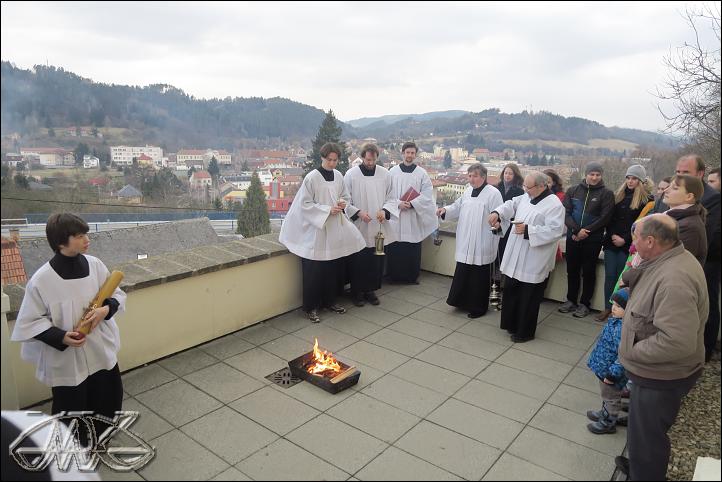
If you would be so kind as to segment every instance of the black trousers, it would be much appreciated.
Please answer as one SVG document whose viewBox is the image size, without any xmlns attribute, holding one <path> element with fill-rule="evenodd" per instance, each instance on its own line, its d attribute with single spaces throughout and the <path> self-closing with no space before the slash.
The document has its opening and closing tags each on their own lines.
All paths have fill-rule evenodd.
<svg viewBox="0 0 722 482">
<path fill-rule="evenodd" d="M 347 257 L 326 261 L 318 261 L 301 258 L 303 279 L 303 309 L 306 311 L 327 307 L 334 304 L 337 296 L 343 289 L 345 283 L 346 271 L 345 267 L 348 261 Z"/>
<path fill-rule="evenodd" d="M 707 360 L 711 356 L 715 348 L 720 327 L 719 291 L 720 287 L 720 274 L 721 264 L 719 260 L 705 262 L 704 268 L 707 284 L 709 300 L 709 315 L 705 326 L 704 339 L 705 349 Z"/>
<path fill-rule="evenodd" d="M 395 282 L 408 283 L 416 283 L 420 273 L 421 255 L 421 242 L 417 243 L 402 242 L 398 241 L 386 246 L 387 260 L 387 273 L 390 279 Z"/>
<path fill-rule="evenodd" d="M 540 283 L 526 283 L 506 276 L 504 288 L 504 295 L 501 316 L 501 327 L 521 338 L 531 338 L 535 336 L 540 305 L 542 301 L 548 278 Z"/>
<path fill-rule="evenodd" d="M 572 241 L 568 236 L 566 247 L 566 258 L 567 264 L 568 286 L 567 299 L 575 304 L 578 302 L 590 307 L 596 283 L 596 268 L 602 245 L 601 241 L 591 240 L 593 241 L 586 240 L 579 242 Z M 581 299 L 579 299 L 580 277 L 581 276 L 583 284 Z"/>
<path fill-rule="evenodd" d="M 454 276 L 447 300 L 447 304 L 477 314 L 484 314 L 488 311 L 490 284 L 490 272 L 491 264 L 483 265 L 473 265 L 457 262 Z"/>
<path fill-rule="evenodd" d="M 630 465 L 630 480 L 666 480 L 666 474 L 670 456 L 670 441 L 667 433 L 674 423 L 680 408 L 683 397 L 691 390 L 703 370 L 699 371 L 686 379 L 662 382 L 659 387 L 650 387 L 633 380 L 631 389 L 627 435 L 628 452 Z"/>
<path fill-rule="evenodd" d="M 351 291 L 352 295 L 357 296 L 363 293 L 374 291 L 381 287 L 383 274 L 383 261 L 384 256 L 375 255 L 375 248 L 365 248 L 351 256 L 351 260 L 350 264 L 351 268 L 350 273 Z"/>
<path fill-rule="evenodd" d="M 122 381 L 117 363 L 111 370 L 101 370 L 91 375 L 78 386 L 58 386 L 52 387 L 52 415 L 65 411 L 89 411 L 112 419 L 117 411 L 122 410 L 123 390 Z M 103 423 L 96 423 L 94 428 L 98 438 L 108 426 Z M 79 428 L 80 440 L 83 445 L 87 445 L 87 434 Z"/>
</svg>

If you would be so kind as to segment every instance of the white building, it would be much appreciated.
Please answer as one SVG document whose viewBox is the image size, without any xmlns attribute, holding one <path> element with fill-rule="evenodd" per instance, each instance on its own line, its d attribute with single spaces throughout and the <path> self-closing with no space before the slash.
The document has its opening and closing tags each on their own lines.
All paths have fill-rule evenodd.
<svg viewBox="0 0 722 482">
<path fill-rule="evenodd" d="M 451 148 L 449 149 L 452 160 L 457 162 L 462 160 L 468 157 L 468 151 L 462 148 Z"/>
<path fill-rule="evenodd" d="M 64 165 L 74 165 L 74 159 L 72 151 L 60 148 L 48 148 L 39 147 L 35 148 L 30 148 L 22 149 L 20 153 L 23 157 L 34 158 L 38 158 L 40 166 L 49 167 L 60 167 Z"/>
<path fill-rule="evenodd" d="M 231 154 L 224 150 L 220 150 L 208 149 L 204 150 L 186 149 L 182 149 L 177 152 L 177 164 L 183 163 L 189 166 L 195 166 L 199 165 L 203 168 L 207 168 L 208 164 L 214 156 L 219 165 L 231 165 L 232 161 Z"/>
<path fill-rule="evenodd" d="M 206 171 L 200 171 L 192 173 L 189 180 L 191 189 L 195 190 L 200 189 L 204 189 L 206 186 L 211 187 L 212 185 L 212 178 L 210 174 Z"/>
<path fill-rule="evenodd" d="M 446 150 L 443 145 L 435 145 L 434 148 L 434 157 L 444 157 Z"/>
<path fill-rule="evenodd" d="M 86 169 L 95 168 L 99 167 L 99 158 L 92 156 L 88 155 L 84 155 L 83 160 L 83 168 Z"/>
<path fill-rule="evenodd" d="M 145 155 L 152 159 L 154 165 L 162 165 L 163 153 L 161 147 L 150 146 L 146 145 L 145 147 L 125 146 L 110 146 L 111 156 L 111 160 L 115 165 L 126 166 L 131 166 L 133 163 L 133 159 Z"/>
</svg>

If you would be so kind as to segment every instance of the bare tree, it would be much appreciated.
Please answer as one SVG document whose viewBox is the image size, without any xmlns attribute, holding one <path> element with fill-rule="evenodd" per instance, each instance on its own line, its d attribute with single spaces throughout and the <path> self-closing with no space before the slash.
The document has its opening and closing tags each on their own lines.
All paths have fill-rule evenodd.
<svg viewBox="0 0 722 482">
<path fill-rule="evenodd" d="M 671 132 L 682 132 L 691 148 L 697 150 L 711 164 L 719 166 L 720 160 L 720 8 L 717 2 L 714 7 L 708 6 L 700 10 L 686 10 L 684 17 L 694 33 L 695 41 L 677 48 L 676 54 L 671 53 L 663 60 L 669 71 L 669 75 L 657 92 L 659 99 L 673 101 L 674 112 L 666 112 L 659 106 L 660 111 L 667 122 L 667 130 Z M 707 50 L 700 39 L 700 23 L 709 24 L 716 39 L 715 50 Z"/>
</svg>

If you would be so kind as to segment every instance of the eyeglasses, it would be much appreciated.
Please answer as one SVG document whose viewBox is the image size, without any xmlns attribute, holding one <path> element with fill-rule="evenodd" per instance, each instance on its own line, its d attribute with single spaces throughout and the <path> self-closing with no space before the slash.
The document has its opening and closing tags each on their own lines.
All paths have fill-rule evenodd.
<svg viewBox="0 0 722 482">
<path fill-rule="evenodd" d="M 530 187 L 525 184 L 522 185 L 522 186 L 524 190 L 528 190 L 527 191 L 532 189 L 539 186 L 534 185 Z"/>
</svg>

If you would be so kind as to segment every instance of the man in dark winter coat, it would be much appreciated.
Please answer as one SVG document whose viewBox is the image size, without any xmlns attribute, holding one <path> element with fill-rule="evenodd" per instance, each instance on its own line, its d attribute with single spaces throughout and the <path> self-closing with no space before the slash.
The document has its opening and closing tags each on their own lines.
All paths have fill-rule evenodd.
<svg viewBox="0 0 722 482">
<path fill-rule="evenodd" d="M 574 312 L 575 317 L 582 318 L 589 314 L 596 281 L 596 268 L 603 241 L 604 230 L 610 220 L 614 207 L 614 193 L 605 187 L 602 179 L 603 169 L 599 163 L 593 162 L 586 165 L 585 178 L 579 185 L 570 188 L 566 193 L 563 204 L 566 209 L 565 223 L 567 228 L 566 252 L 568 283 L 567 300 L 558 310 L 563 313 Z M 583 289 L 579 300 L 580 274 L 583 280 Z"/>
</svg>

